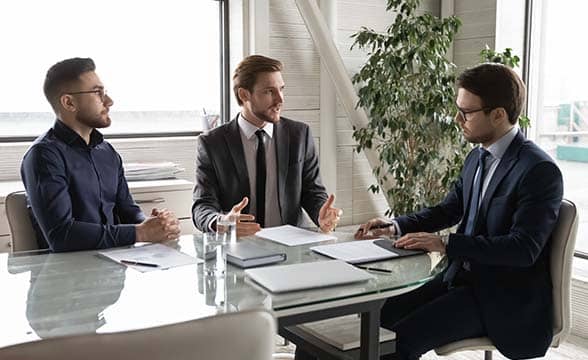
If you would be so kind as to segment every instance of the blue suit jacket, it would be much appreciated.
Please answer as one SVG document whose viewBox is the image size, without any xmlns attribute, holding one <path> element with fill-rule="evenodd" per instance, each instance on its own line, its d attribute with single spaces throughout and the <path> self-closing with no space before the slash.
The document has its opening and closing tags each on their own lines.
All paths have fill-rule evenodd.
<svg viewBox="0 0 588 360">
<path fill-rule="evenodd" d="M 451 234 L 446 251 L 451 262 L 457 259 L 469 261 L 474 280 L 473 290 L 482 311 L 482 320 L 486 327 L 489 338 L 504 355 L 514 358 L 543 356 L 552 340 L 553 316 L 551 279 L 549 269 L 549 240 L 557 219 L 563 192 L 563 186 L 561 172 L 551 158 L 533 143 L 525 139 L 519 131 L 504 155 L 491 180 L 480 206 L 474 236 L 464 236 L 465 220 L 460 224 L 455 234 Z M 434 232 L 455 225 L 461 221 L 467 208 L 477 164 L 476 152 L 470 152 L 466 159 L 461 173 L 452 190 L 439 205 L 396 219 L 404 234 L 419 231 Z"/>
</svg>

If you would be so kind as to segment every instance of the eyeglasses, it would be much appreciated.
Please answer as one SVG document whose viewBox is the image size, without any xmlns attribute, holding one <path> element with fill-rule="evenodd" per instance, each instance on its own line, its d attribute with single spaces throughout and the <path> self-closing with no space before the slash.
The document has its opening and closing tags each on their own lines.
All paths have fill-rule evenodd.
<svg viewBox="0 0 588 360">
<path fill-rule="evenodd" d="M 88 94 L 93 93 L 98 95 L 102 102 L 103 102 L 106 100 L 107 92 L 104 88 L 98 88 L 100 89 L 82 91 L 72 92 L 66 93 L 70 95 L 81 94 Z"/>
<path fill-rule="evenodd" d="M 479 109 L 467 111 L 465 111 L 462 109 L 458 107 L 457 106 L 458 112 L 463 119 L 464 121 L 468 121 L 467 114 L 477 113 L 477 112 L 490 110 L 492 109 L 488 107 L 484 107 Z"/>
</svg>

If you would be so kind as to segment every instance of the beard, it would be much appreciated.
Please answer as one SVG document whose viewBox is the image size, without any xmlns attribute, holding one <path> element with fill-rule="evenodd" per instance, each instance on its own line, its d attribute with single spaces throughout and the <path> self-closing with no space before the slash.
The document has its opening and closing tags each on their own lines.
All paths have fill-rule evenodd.
<svg viewBox="0 0 588 360">
<path fill-rule="evenodd" d="M 107 112 L 103 112 L 101 113 L 92 115 L 88 114 L 78 113 L 77 117 L 77 121 L 84 125 L 88 127 L 95 128 L 105 128 L 111 126 L 111 120 Z"/>
<path fill-rule="evenodd" d="M 280 111 L 275 112 L 269 108 L 264 111 L 257 109 L 252 109 L 252 113 L 260 120 L 271 123 L 278 123 L 280 119 L 281 112 L 281 108 L 280 107 Z M 275 109 L 275 106 L 271 107 Z"/>
</svg>

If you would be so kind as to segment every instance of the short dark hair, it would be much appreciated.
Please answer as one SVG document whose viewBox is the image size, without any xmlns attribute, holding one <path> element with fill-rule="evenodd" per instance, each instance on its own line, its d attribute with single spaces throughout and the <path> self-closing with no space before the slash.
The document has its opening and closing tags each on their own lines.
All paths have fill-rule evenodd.
<svg viewBox="0 0 588 360">
<path fill-rule="evenodd" d="M 49 69 L 46 75 L 43 88 L 45 96 L 55 111 L 58 111 L 59 99 L 60 97 L 70 83 L 79 79 L 80 75 L 87 72 L 95 71 L 95 62 L 90 58 L 77 58 L 66 59 L 55 64 Z"/>
<path fill-rule="evenodd" d="M 515 124 L 521 112 L 525 101 L 526 93 L 526 87 L 518 75 L 510 68 L 501 64 L 495 63 L 484 63 L 464 71 L 458 78 L 457 83 L 459 88 L 462 88 L 480 97 L 484 107 L 491 109 L 501 107 L 505 109 L 509 118 L 510 124 Z"/>
<path fill-rule="evenodd" d="M 251 92 L 257 80 L 257 76 L 259 73 L 270 72 L 275 72 L 282 71 L 284 65 L 278 60 L 260 55 L 252 55 L 245 58 L 238 64 L 233 76 L 233 88 L 236 99 L 239 105 L 243 105 L 238 93 L 238 89 L 243 88 Z"/>
</svg>

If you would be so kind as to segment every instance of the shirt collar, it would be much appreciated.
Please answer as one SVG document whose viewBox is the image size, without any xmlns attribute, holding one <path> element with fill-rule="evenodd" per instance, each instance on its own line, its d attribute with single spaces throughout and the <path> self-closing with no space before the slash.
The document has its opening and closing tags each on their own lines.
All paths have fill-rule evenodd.
<svg viewBox="0 0 588 360">
<path fill-rule="evenodd" d="M 98 130 L 94 129 L 90 136 L 90 143 L 88 146 L 79 134 L 78 134 L 59 119 L 56 119 L 53 129 L 56 136 L 66 143 L 70 145 L 81 145 L 89 147 L 94 147 L 98 145 L 103 142 L 103 136 Z"/>
<path fill-rule="evenodd" d="M 255 134 L 255 133 L 259 128 L 252 124 L 243 117 L 240 113 L 238 116 L 238 123 L 239 127 L 246 138 L 250 140 Z M 265 125 L 261 128 L 270 138 L 272 137 L 274 124 L 269 122 L 265 122 Z"/>
<path fill-rule="evenodd" d="M 501 159 L 506 151 L 518 132 L 518 127 L 514 126 L 513 128 L 486 149 L 493 157 L 497 159 Z"/>
</svg>

